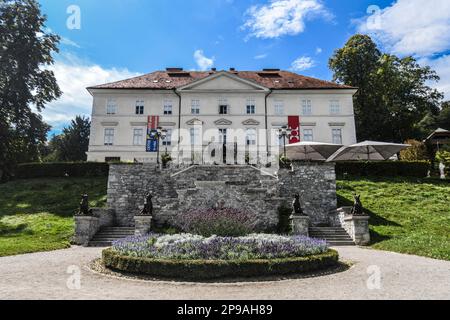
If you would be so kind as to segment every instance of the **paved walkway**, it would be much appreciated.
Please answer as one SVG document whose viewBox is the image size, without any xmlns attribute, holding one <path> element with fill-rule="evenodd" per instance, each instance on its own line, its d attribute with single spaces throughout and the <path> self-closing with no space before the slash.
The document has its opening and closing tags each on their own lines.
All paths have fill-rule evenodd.
<svg viewBox="0 0 450 320">
<path fill-rule="evenodd" d="M 216 283 L 200 284 L 157 281 L 153 282 L 115 278 L 98 274 L 89 270 L 86 266 L 89 262 L 100 256 L 101 249 L 75 247 L 65 250 L 0 258 L 0 299 L 224 299 L 228 300 L 243 299 L 419 299 L 450 299 L 450 262 L 354 247 L 337 248 L 343 260 L 355 262 L 353 266 L 344 272 L 312 278 L 295 279 L 267 282 L 231 283 Z M 78 266 L 81 271 L 81 289 L 68 289 L 67 282 L 70 275 L 67 271 L 71 265 Z M 375 277 L 369 279 L 368 271 L 376 275 L 378 269 L 381 273 L 381 288 L 376 290 L 377 282 Z M 368 279 L 372 289 L 367 286 Z"/>
</svg>

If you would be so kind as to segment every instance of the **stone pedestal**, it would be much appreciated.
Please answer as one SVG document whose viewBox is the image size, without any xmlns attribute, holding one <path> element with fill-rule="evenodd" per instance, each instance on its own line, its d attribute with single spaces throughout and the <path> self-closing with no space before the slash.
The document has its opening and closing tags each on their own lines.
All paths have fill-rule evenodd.
<svg viewBox="0 0 450 320">
<path fill-rule="evenodd" d="M 90 216 L 75 216 L 75 230 L 74 243 L 78 245 L 84 246 L 88 246 L 89 242 L 99 230 L 100 226 L 98 217 Z"/>
<path fill-rule="evenodd" d="M 346 229 L 356 244 L 362 246 L 370 244 L 369 221 L 369 216 L 364 216 L 350 215 L 346 217 L 345 216 L 344 220 L 347 227 Z"/>
<path fill-rule="evenodd" d="M 292 215 L 290 218 L 291 222 L 292 232 L 294 235 L 309 236 L 309 232 L 310 218 L 309 216 L 300 216 Z"/>
<path fill-rule="evenodd" d="M 143 236 L 148 235 L 151 231 L 151 226 L 152 216 L 147 216 L 139 215 L 134 217 L 135 223 L 135 235 L 138 236 Z"/>
</svg>

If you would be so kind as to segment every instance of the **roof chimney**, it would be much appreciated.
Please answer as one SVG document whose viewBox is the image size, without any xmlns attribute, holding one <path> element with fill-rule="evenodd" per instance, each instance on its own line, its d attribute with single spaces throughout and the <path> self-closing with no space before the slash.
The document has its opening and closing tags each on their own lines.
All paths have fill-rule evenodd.
<svg viewBox="0 0 450 320">
<path fill-rule="evenodd" d="M 179 72 L 183 71 L 183 68 L 175 67 L 167 67 L 166 70 L 168 72 Z"/>
<path fill-rule="evenodd" d="M 213 72 L 217 71 L 217 68 L 213 67 L 215 68 L 211 68 L 211 71 L 215 71 Z"/>
<path fill-rule="evenodd" d="M 235 68 L 231 67 L 230 66 L 230 71 L 234 72 L 235 70 L 236 72 Z"/>
</svg>

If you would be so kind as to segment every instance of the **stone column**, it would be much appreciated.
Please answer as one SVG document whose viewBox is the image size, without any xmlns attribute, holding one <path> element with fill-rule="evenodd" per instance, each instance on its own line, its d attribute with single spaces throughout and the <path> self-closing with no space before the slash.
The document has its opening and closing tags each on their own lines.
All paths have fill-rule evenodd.
<svg viewBox="0 0 450 320">
<path fill-rule="evenodd" d="M 352 238 L 356 244 L 362 246 L 367 245 L 370 243 L 369 220 L 369 216 L 364 215 L 364 216 L 351 215 L 343 219 L 347 225 L 349 233 Z"/>
<path fill-rule="evenodd" d="M 152 216 L 151 216 L 138 215 L 134 217 L 135 223 L 135 236 L 143 236 L 148 235 L 151 231 L 151 224 Z"/>
<path fill-rule="evenodd" d="M 75 216 L 75 230 L 74 243 L 78 245 L 84 246 L 88 246 L 89 242 L 94 236 L 98 232 L 99 226 L 99 218 L 92 216 Z"/>
<path fill-rule="evenodd" d="M 290 218 L 291 222 L 292 232 L 294 235 L 309 236 L 309 232 L 310 218 L 311 217 L 307 216 L 292 215 Z"/>
</svg>

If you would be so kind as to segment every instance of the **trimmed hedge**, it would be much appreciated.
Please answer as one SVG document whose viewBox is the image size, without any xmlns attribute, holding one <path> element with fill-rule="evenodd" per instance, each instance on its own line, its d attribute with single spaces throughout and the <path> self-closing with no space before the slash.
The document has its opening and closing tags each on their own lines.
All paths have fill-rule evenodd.
<svg viewBox="0 0 450 320">
<path fill-rule="evenodd" d="M 322 254 L 304 257 L 264 260 L 232 260 L 228 261 L 224 260 L 164 260 L 124 256 L 111 249 L 105 249 L 102 253 L 102 258 L 105 266 L 115 270 L 137 274 L 141 274 L 164 278 L 188 280 L 204 280 L 235 277 L 255 277 L 277 275 L 297 274 L 320 270 L 337 265 L 339 257 L 337 251 L 331 250 Z"/>
<path fill-rule="evenodd" d="M 341 176 L 347 174 L 351 176 L 375 176 L 394 177 L 399 176 L 423 178 L 427 176 L 428 171 L 430 168 L 430 163 L 427 161 L 386 161 L 376 162 L 354 161 L 350 161 L 346 162 L 336 162 L 336 175 Z"/>
<path fill-rule="evenodd" d="M 104 177 L 108 176 L 109 166 L 107 163 L 88 162 L 76 162 L 72 163 L 39 163 L 19 164 L 15 171 L 14 178 L 21 179 L 39 178 L 58 177 L 63 177 L 67 176 L 72 177 L 91 177 L 93 176 Z"/>
</svg>

